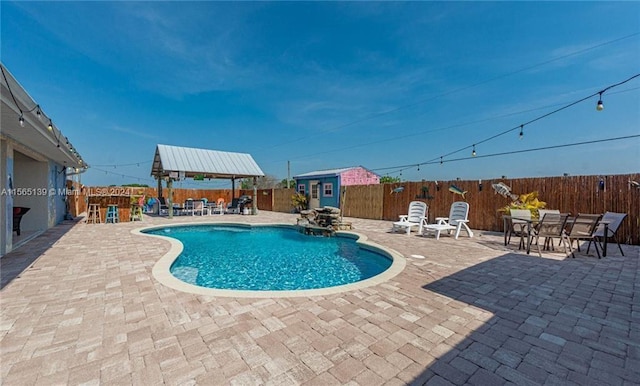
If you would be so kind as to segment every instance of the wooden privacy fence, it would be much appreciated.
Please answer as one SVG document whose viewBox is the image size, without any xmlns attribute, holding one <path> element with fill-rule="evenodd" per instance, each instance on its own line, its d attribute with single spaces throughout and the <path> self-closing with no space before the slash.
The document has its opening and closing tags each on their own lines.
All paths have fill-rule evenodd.
<svg viewBox="0 0 640 386">
<path fill-rule="evenodd" d="M 511 200 L 495 193 L 492 184 L 502 182 L 511 188 L 512 193 L 521 194 L 538 191 L 540 200 L 547 203 L 546 208 L 572 214 L 613 212 L 628 213 L 618 233 L 619 241 L 640 246 L 640 189 L 629 181 L 640 181 L 640 173 L 632 174 L 605 176 L 579 176 L 459 181 L 434 181 L 404 182 L 391 184 L 343 187 L 341 193 L 343 215 L 349 217 L 394 221 L 407 211 L 409 203 L 414 200 L 425 201 L 429 207 L 428 214 L 430 223 L 437 217 L 447 217 L 452 202 L 463 200 L 461 195 L 450 192 L 449 188 L 453 185 L 467 192 L 464 200 L 470 204 L 469 221 L 473 229 L 492 231 L 502 231 L 503 224 L 501 208 L 509 204 Z M 292 213 L 293 209 L 291 198 L 296 189 L 258 189 L 257 194 L 258 210 Z M 173 201 L 180 204 L 188 198 L 198 199 L 203 198 L 213 202 L 222 197 L 227 202 L 231 201 L 232 193 L 230 189 L 173 189 Z M 79 195 L 74 195 L 74 202 L 71 206 L 73 216 L 86 211 L 84 193 L 108 192 L 108 189 L 127 189 L 133 195 L 144 195 L 157 198 L 157 190 L 153 188 L 132 188 L 110 187 L 104 188 L 84 188 Z M 237 190 L 235 197 L 245 194 L 252 196 L 253 190 Z M 162 193 L 168 194 L 165 188 Z"/>
<path fill-rule="evenodd" d="M 492 231 L 503 231 L 503 225 L 501 208 L 510 204 L 511 200 L 495 193 L 492 183 L 504 182 L 516 195 L 538 191 L 540 200 L 546 202 L 547 209 L 557 209 L 566 214 L 614 212 L 628 213 L 618 232 L 618 240 L 626 243 L 640 245 L 640 189 L 629 182 L 640 181 L 640 174 L 606 176 L 579 176 L 461 181 L 440 181 L 404 182 L 392 184 L 347 187 L 343 206 L 344 216 L 396 221 L 399 215 L 406 214 L 410 202 L 414 200 L 423 201 L 429 205 L 428 215 L 430 223 L 437 217 L 447 217 L 452 203 L 456 201 L 467 201 L 470 206 L 469 221 L 473 229 Z M 465 198 L 448 190 L 451 184 L 466 192 Z M 393 192 L 398 187 L 405 188 L 400 192 Z"/>
</svg>

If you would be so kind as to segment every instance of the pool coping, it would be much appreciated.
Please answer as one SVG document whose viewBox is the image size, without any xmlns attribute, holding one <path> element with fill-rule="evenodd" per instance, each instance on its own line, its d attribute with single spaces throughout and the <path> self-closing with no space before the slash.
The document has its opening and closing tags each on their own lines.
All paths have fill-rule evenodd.
<svg viewBox="0 0 640 386">
<path fill-rule="evenodd" d="M 170 268 L 183 249 L 183 244 L 175 238 L 159 235 L 154 235 L 142 232 L 149 230 L 183 226 L 204 226 L 208 225 L 221 226 L 237 226 L 250 228 L 255 227 L 281 227 L 297 229 L 296 225 L 277 223 L 259 223 L 251 224 L 235 222 L 204 222 L 202 223 L 182 223 L 148 226 L 131 230 L 132 234 L 141 236 L 159 238 L 170 242 L 170 249 L 157 261 L 152 270 L 153 277 L 162 284 L 175 290 L 198 295 L 221 297 L 254 298 L 283 298 L 300 297 L 323 296 L 357 290 L 381 284 L 393 278 L 403 271 L 406 265 L 406 258 L 398 252 L 392 249 L 370 241 L 366 235 L 350 231 L 337 231 L 336 235 L 355 239 L 356 243 L 366 249 L 383 254 L 392 259 L 392 265 L 383 272 L 370 278 L 353 283 L 318 289 L 267 291 L 217 289 L 201 287 L 181 281 L 170 273 Z"/>
</svg>

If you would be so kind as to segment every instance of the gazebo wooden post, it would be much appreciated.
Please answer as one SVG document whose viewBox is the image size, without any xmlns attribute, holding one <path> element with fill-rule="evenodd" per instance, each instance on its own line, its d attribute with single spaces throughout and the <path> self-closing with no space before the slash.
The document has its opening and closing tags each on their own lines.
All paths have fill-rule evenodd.
<svg viewBox="0 0 640 386">
<path fill-rule="evenodd" d="M 162 193 L 162 178 L 159 174 L 157 177 L 157 187 L 158 197 L 163 197 Z"/>
<path fill-rule="evenodd" d="M 233 200 L 235 197 L 235 177 L 234 175 L 231 179 L 232 185 L 231 190 L 231 201 L 233 204 Z"/>
<path fill-rule="evenodd" d="M 173 188 L 172 184 L 173 180 L 169 177 L 167 181 L 167 184 L 168 196 L 166 200 L 168 208 L 168 218 L 171 219 L 173 218 Z"/>
<path fill-rule="evenodd" d="M 252 215 L 257 215 L 258 211 L 257 204 L 257 177 L 254 176 L 253 179 L 253 196 L 252 211 Z"/>
</svg>

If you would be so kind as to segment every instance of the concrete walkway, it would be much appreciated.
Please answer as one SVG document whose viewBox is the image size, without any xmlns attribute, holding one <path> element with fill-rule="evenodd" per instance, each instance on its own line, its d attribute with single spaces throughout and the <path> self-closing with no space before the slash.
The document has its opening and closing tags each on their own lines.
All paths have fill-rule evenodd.
<svg viewBox="0 0 640 386">
<path fill-rule="evenodd" d="M 167 241 L 133 235 L 130 231 L 143 225 L 183 222 L 234 221 L 253 223 L 296 223 L 294 215 L 261 211 L 257 216 L 225 215 L 168 219 L 145 216 L 144 223 L 93 224 L 65 222 L 0 260 L 2 276 L 0 335 L 0 384 L 5 385 L 128 385 L 297 385 L 329 385 L 476 384 L 480 385 L 589 384 L 631 385 L 640 383 L 640 248 L 624 245 L 626 257 L 622 257 L 614 244 L 604 259 L 583 255 L 566 259 L 563 253 L 525 254 L 502 244 L 502 235 L 476 231 L 473 239 L 442 236 L 440 240 L 390 232 L 391 222 L 351 219 L 357 232 L 404 255 L 408 261 L 404 271 L 386 283 L 356 291 L 319 297 L 250 299 L 200 296 L 176 291 L 159 284 L 150 273 L 155 263 L 170 248 Z"/>
</svg>

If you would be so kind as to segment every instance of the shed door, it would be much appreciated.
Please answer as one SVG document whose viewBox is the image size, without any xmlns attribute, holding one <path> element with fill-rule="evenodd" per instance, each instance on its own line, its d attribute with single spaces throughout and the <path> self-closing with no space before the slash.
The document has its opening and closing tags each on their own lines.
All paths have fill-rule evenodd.
<svg viewBox="0 0 640 386">
<path fill-rule="evenodd" d="M 310 189 L 309 204 L 309 208 L 312 209 L 320 207 L 320 185 L 319 181 L 315 180 L 314 181 L 310 181 Z"/>
</svg>

